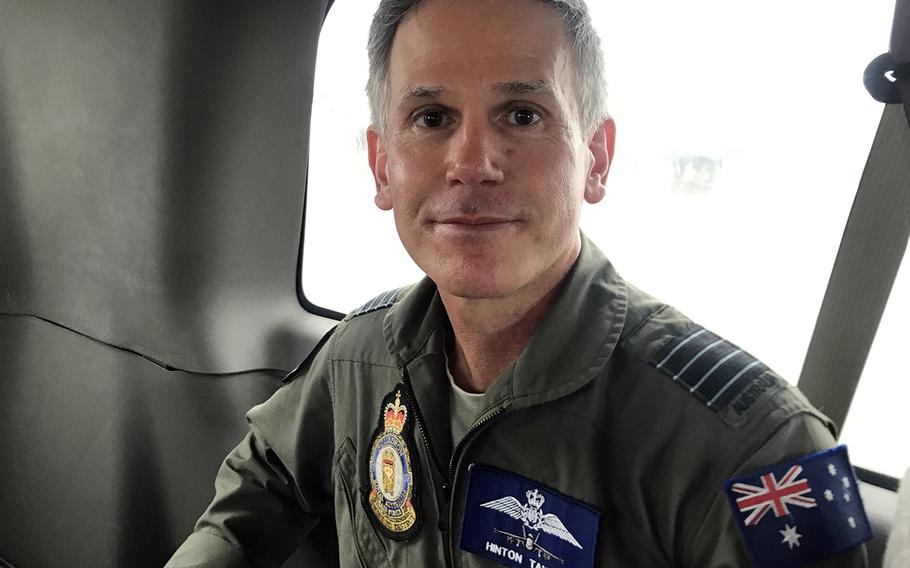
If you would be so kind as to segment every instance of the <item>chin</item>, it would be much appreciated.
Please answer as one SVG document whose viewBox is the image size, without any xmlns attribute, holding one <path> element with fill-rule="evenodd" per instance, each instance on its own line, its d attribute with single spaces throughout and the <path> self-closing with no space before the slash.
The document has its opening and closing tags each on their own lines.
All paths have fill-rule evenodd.
<svg viewBox="0 0 910 568">
<path fill-rule="evenodd" d="M 524 283 L 518 276 L 519 272 L 513 269 L 505 273 L 499 270 L 467 269 L 455 270 L 449 270 L 433 271 L 437 274 L 427 272 L 441 291 L 459 298 L 470 299 L 483 299 L 502 298 L 521 288 Z"/>
<path fill-rule="evenodd" d="M 511 242 L 498 242 L 494 245 L 480 247 L 462 248 L 450 242 L 440 242 L 433 246 L 406 248 L 415 262 L 428 277 L 435 282 L 440 291 L 456 297 L 468 299 L 493 299 L 506 297 L 520 290 L 539 277 L 546 271 L 547 263 L 526 246 L 517 246 Z"/>
</svg>

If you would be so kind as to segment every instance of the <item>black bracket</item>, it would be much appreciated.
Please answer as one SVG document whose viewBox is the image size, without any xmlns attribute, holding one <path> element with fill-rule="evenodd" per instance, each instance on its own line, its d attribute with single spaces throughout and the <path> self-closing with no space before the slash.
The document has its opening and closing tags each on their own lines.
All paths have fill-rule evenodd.
<svg viewBox="0 0 910 568">
<path fill-rule="evenodd" d="M 892 59 L 889 53 L 885 53 L 872 60 L 864 71 L 863 81 L 867 90 L 876 101 L 889 104 L 898 104 L 902 102 L 900 91 L 897 84 L 897 80 L 910 80 L 910 63 L 897 64 Z"/>
</svg>

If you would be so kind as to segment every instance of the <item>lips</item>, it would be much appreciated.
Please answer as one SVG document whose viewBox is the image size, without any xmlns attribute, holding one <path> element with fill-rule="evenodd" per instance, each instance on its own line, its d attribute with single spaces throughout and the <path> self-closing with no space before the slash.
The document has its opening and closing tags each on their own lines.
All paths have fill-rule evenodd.
<svg viewBox="0 0 910 568">
<path fill-rule="evenodd" d="M 504 217 L 494 217 L 490 216 L 474 217 L 469 217 L 464 216 L 458 217 L 445 218 L 435 221 L 440 224 L 451 224 L 470 225 L 474 226 L 481 225 L 497 224 L 510 223 L 515 221 L 515 219 Z"/>
<path fill-rule="evenodd" d="M 450 233 L 461 234 L 474 234 L 499 230 L 509 228 L 518 222 L 518 219 L 506 217 L 480 216 L 459 216 L 455 217 L 448 217 L 437 220 L 434 223 L 437 229 Z"/>
</svg>

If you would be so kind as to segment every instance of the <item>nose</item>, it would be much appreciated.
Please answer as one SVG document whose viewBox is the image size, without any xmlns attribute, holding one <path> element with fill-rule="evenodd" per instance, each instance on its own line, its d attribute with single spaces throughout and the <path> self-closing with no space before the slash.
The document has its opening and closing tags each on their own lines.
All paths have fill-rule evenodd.
<svg viewBox="0 0 910 568">
<path fill-rule="evenodd" d="M 446 175 L 446 180 L 450 186 L 484 187 L 497 185 L 503 182 L 504 176 L 501 165 L 502 161 L 495 133 L 489 125 L 478 123 L 472 123 L 464 121 L 450 139 L 450 145 Z"/>
</svg>

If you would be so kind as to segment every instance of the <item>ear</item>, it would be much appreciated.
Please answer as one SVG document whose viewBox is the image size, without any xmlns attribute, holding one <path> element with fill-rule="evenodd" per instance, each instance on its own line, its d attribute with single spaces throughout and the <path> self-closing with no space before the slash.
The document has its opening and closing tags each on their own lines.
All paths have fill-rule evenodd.
<svg viewBox="0 0 910 568">
<path fill-rule="evenodd" d="M 366 135 L 367 140 L 369 165 L 372 172 L 376 186 L 376 193 L 374 200 L 376 206 L 383 210 L 387 211 L 392 209 L 391 193 L 389 187 L 387 169 L 387 156 L 384 143 L 382 137 L 372 124 L 367 130 Z"/>
<path fill-rule="evenodd" d="M 590 169 L 586 180 L 585 193 L 584 197 L 587 202 L 593 204 L 600 202 L 605 194 L 605 186 L 614 153 L 616 132 L 615 123 L 609 116 L 594 132 L 588 144 L 588 148 L 592 157 Z"/>
</svg>

